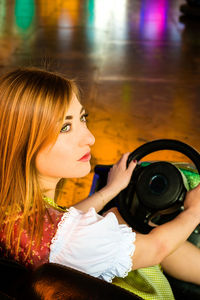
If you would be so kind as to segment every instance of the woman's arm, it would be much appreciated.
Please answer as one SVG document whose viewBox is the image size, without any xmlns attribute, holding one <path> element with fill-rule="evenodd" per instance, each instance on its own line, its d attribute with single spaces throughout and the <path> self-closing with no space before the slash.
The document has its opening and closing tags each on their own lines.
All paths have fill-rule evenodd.
<svg viewBox="0 0 200 300">
<path fill-rule="evenodd" d="M 159 226 L 153 229 L 150 233 L 145 235 L 141 234 L 136 234 L 136 240 L 135 244 L 136 248 L 133 257 L 133 269 L 136 269 L 150 266 L 161 263 L 164 259 L 170 255 L 180 247 L 186 240 L 199 223 L 200 219 L 195 216 L 189 208 L 181 213 L 173 220 L 169 222 Z"/>
<path fill-rule="evenodd" d="M 122 157 L 110 170 L 108 176 L 108 178 L 106 186 L 86 199 L 74 205 L 77 209 L 87 212 L 90 207 L 94 207 L 97 212 L 98 212 L 111 200 L 120 193 L 120 191 L 127 187 L 127 186 L 129 182 L 133 171 L 136 165 L 136 160 L 135 162 L 131 161 L 127 169 L 126 167 L 127 159 L 130 153 L 125 153 Z"/>
<path fill-rule="evenodd" d="M 170 275 L 180 280 L 186 281 L 187 282 L 191 282 L 200 285 L 200 249 L 191 243 L 187 241 L 186 241 L 175 251 L 170 255 L 163 260 L 161 264 L 165 272 Z"/>
<path fill-rule="evenodd" d="M 135 250 L 132 260 L 133 262 L 133 270 L 158 264 L 164 261 L 165 267 L 167 262 L 166 258 L 171 256 L 186 240 L 192 232 L 200 222 L 200 184 L 198 187 L 187 193 L 184 205 L 185 210 L 179 214 L 176 218 L 171 221 L 152 229 L 150 233 L 146 234 L 136 233 Z M 120 224 L 126 223 L 121 216 L 116 208 L 112 208 L 110 211 L 114 212 Z M 197 268 L 194 263 L 195 260 L 190 260 L 200 279 L 200 268 Z M 192 250 L 191 255 L 195 255 L 198 260 L 200 257 L 200 250 L 196 251 Z M 185 260 L 184 256 L 179 259 Z M 189 251 L 189 247 L 183 249 L 186 249 Z M 190 255 L 188 252 L 188 256 Z"/>
</svg>

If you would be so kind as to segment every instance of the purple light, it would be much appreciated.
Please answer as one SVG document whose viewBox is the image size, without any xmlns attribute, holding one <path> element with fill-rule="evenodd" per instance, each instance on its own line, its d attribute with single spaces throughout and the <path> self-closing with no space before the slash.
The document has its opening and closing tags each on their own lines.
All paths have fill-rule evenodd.
<svg viewBox="0 0 200 300">
<path fill-rule="evenodd" d="M 163 37 L 166 27 L 167 22 L 168 1 L 166 0 L 153 1 L 149 0 L 143 0 L 142 3 L 140 18 L 140 31 L 143 37 L 147 39 L 155 40 L 160 39 Z"/>
</svg>

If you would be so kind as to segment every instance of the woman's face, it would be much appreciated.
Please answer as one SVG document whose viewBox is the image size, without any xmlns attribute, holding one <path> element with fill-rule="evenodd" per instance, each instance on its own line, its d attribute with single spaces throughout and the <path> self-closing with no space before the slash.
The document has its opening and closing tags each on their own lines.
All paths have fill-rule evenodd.
<svg viewBox="0 0 200 300">
<path fill-rule="evenodd" d="M 56 178 L 58 179 L 63 178 L 76 178 L 84 176 L 89 173 L 91 168 L 90 163 L 90 147 L 95 143 L 95 138 L 87 128 L 86 119 L 87 116 L 84 109 L 81 105 L 76 96 L 74 96 L 69 106 L 65 120 L 60 133 L 57 139 L 55 144 L 51 145 L 45 147 L 39 151 L 36 157 L 36 167 L 40 175 L 47 177 Z"/>
</svg>

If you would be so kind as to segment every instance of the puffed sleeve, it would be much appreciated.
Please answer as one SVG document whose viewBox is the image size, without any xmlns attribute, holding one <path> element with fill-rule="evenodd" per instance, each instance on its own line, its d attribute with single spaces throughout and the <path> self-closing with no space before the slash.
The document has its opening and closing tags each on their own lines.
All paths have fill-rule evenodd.
<svg viewBox="0 0 200 300">
<path fill-rule="evenodd" d="M 58 226 L 57 232 L 51 242 L 49 260 L 51 262 L 65 265 L 110 282 L 115 276 L 120 277 L 126 277 L 132 266 L 132 258 L 135 248 L 134 244 L 135 238 L 135 233 L 126 225 L 119 225 L 118 221 L 114 213 L 110 212 L 104 217 L 97 214 L 94 208 L 90 208 L 87 213 L 80 211 L 73 207 L 71 207 L 63 216 Z"/>
</svg>

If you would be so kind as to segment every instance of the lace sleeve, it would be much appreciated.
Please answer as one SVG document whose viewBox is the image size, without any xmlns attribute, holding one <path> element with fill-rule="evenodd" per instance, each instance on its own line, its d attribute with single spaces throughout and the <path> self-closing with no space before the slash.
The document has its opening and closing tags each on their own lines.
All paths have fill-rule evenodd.
<svg viewBox="0 0 200 300">
<path fill-rule="evenodd" d="M 74 268 L 91 275 L 106 280 L 110 283 L 115 276 L 122 277 L 126 277 L 132 266 L 132 258 L 135 248 L 134 244 L 135 238 L 135 234 L 132 229 L 125 225 L 119 225 L 117 219 L 113 213 L 110 213 L 103 217 L 97 214 L 94 208 L 91 208 L 86 214 L 72 207 L 68 212 L 64 214 L 58 226 L 57 232 L 51 242 L 49 261 L 52 262 L 62 264 Z"/>
</svg>

